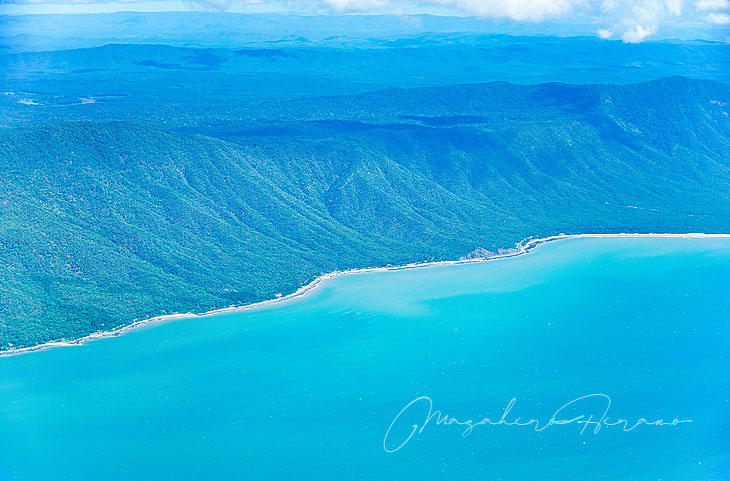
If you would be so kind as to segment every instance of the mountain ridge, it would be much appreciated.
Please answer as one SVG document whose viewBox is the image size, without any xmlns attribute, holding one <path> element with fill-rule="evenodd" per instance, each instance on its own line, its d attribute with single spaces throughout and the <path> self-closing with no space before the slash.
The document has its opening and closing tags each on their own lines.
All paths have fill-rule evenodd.
<svg viewBox="0 0 730 481">
<path fill-rule="evenodd" d="M 276 115 L 260 114 L 280 134 L 211 124 L 184 131 L 136 122 L 102 121 L 68 122 L 0 131 L 0 279 L 0 348 L 28 346 L 62 337 L 75 338 L 170 312 L 197 312 L 260 301 L 291 292 L 323 273 L 351 268 L 459 258 L 478 248 L 494 251 L 512 246 L 526 237 L 588 232 L 730 232 L 730 122 L 724 113 L 730 86 L 687 79 L 670 79 L 654 83 L 623 86 L 580 86 L 592 100 L 587 105 L 571 86 L 450 86 L 363 94 L 339 99 L 313 99 L 298 106 L 284 103 Z M 328 121 L 308 120 L 329 110 Z M 530 119 L 518 109 L 535 113 Z"/>
</svg>

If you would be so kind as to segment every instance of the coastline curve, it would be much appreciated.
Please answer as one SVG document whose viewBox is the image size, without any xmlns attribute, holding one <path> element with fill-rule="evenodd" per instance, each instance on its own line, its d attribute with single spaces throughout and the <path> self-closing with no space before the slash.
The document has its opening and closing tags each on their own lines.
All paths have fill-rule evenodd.
<svg viewBox="0 0 730 481">
<path fill-rule="evenodd" d="M 409 263 L 404 265 L 360 268 L 324 273 L 294 292 L 284 296 L 248 304 L 215 309 L 201 313 L 178 313 L 162 315 L 136 321 L 109 331 L 100 331 L 75 339 L 59 339 L 32 346 L 0 350 L 0 358 L 29 353 L 57 347 L 78 346 L 93 340 L 119 336 L 131 331 L 156 324 L 178 320 L 205 317 L 257 309 L 288 302 L 306 296 L 327 281 L 341 276 L 371 272 L 383 272 L 432 267 L 440 265 L 456 265 L 495 261 L 527 254 L 542 245 L 557 241 L 580 238 L 623 238 L 627 237 L 640 238 L 730 238 L 730 234 L 720 233 L 620 233 L 595 234 L 587 233 L 583 234 L 561 234 L 542 238 L 528 237 L 519 242 L 509 252 L 481 258 Z"/>
</svg>

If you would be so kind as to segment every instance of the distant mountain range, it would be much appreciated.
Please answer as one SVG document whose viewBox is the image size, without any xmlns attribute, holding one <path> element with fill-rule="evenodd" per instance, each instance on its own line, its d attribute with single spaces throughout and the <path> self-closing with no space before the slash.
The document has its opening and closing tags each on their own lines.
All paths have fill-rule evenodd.
<svg viewBox="0 0 730 481">
<path fill-rule="evenodd" d="M 625 44 L 591 38 L 521 37 L 462 34 L 429 34 L 413 38 L 396 38 L 363 47 L 344 40 L 340 46 L 294 46 L 275 43 L 257 47 L 247 44 L 233 48 L 188 48 L 159 45 L 114 44 L 95 48 L 38 52 L 0 53 L 0 129 L 72 121 L 120 121 L 150 124 L 167 129 L 227 124 L 239 129 L 265 125 L 287 115 L 295 100 L 297 111 L 306 113 L 310 99 L 381 91 L 390 88 L 440 87 L 450 85 L 506 81 L 518 84 L 566 83 L 586 85 L 635 83 L 676 76 L 725 82 L 728 77 L 728 45 L 710 42 Z M 323 102 L 312 102 L 311 108 L 320 108 Z M 342 111 L 335 111 L 332 118 L 341 118 Z"/>
<path fill-rule="evenodd" d="M 281 99 L 272 96 L 249 103 L 217 103 L 213 94 L 179 96 L 179 103 L 124 104 L 95 111 L 99 104 L 72 106 L 55 116 L 48 102 L 60 99 L 53 74 L 43 74 L 47 88 L 36 92 L 46 105 L 16 105 L 48 113 L 45 119 L 6 114 L 7 127 L 0 138 L 0 347 L 24 346 L 62 337 L 76 337 L 163 313 L 198 311 L 261 300 L 292 291 L 319 274 L 337 269 L 463 257 L 476 248 L 508 248 L 527 236 L 588 232 L 730 232 L 730 85 L 676 77 L 629 85 L 517 85 L 503 82 L 384 89 Z M 99 81 L 86 88 L 102 92 L 104 84 Z M 70 63 L 78 52 L 64 53 Z M 165 69 L 148 64 L 139 69 Z"/>
<path fill-rule="evenodd" d="M 0 16 L 0 47 L 16 50 L 31 51 L 94 47 L 110 43 L 153 44 L 161 43 L 178 46 L 213 47 L 284 45 L 297 47 L 358 45 L 363 46 L 379 46 L 395 41 L 400 42 L 417 41 L 425 37 L 454 36 L 459 37 L 481 35 L 550 36 L 568 37 L 585 36 L 596 37 L 596 31 L 602 26 L 594 18 L 578 17 L 530 22 L 473 17 L 426 15 L 323 15 L 243 14 L 227 12 L 120 12 L 107 14 L 83 14 Z M 687 24 L 675 24 L 666 22 L 653 39 L 691 41 L 698 40 L 728 42 L 727 26 L 707 23 Z"/>
</svg>

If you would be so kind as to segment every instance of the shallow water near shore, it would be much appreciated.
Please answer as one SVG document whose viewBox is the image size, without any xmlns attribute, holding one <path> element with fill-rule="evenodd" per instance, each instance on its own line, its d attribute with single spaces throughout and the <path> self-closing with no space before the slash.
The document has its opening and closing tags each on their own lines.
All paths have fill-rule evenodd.
<svg viewBox="0 0 730 481">
<path fill-rule="evenodd" d="M 153 325 L 116 337 L 0 359 L 0 480 L 374 479 L 725 480 L 730 472 L 730 348 L 730 238 L 579 238 L 546 244 L 526 255 L 489 262 L 348 275 L 328 280 L 305 297 L 259 309 Z M 569 405 L 561 414 L 561 420 L 590 415 L 600 418 L 610 397 L 609 420 L 692 420 L 678 425 L 640 425 L 626 433 L 620 426 L 584 427 L 576 422 L 550 426 L 537 433 L 532 426 L 497 424 L 498 420 L 537 419 L 543 425 L 568 402 L 591 394 L 601 394 Z M 465 426 L 436 424 L 436 416 L 410 438 L 413 425 L 423 426 L 428 412 L 425 400 L 419 401 L 391 424 L 406 404 L 425 395 L 433 401 L 433 409 L 460 421 L 487 417 L 496 423 L 480 425 L 463 437 Z M 514 397 L 514 405 L 505 417 L 504 410 Z"/>
</svg>

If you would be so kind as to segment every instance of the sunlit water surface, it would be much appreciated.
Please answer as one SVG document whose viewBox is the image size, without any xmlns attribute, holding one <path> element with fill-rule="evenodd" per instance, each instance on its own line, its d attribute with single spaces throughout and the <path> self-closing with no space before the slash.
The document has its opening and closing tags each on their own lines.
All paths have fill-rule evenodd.
<svg viewBox="0 0 730 481">
<path fill-rule="evenodd" d="M 728 481 L 730 471 L 730 239 L 613 238 L 609 239 L 573 239 L 544 245 L 527 255 L 485 263 L 350 275 L 332 280 L 299 300 L 257 310 L 172 322 L 85 344 L 0 359 L 0 480 L 344 480 L 601 480 Z M 537 418 L 546 424 L 558 408 L 571 400 L 594 393 L 611 397 L 609 419 L 693 420 L 676 426 L 640 426 L 629 432 L 605 426 L 597 433 L 576 423 L 550 426 L 543 431 L 503 424 L 478 426 L 466 437 L 463 427 L 437 425 L 435 417 L 399 450 L 392 452 L 427 415 L 425 400 L 405 412 L 384 440 L 390 424 L 405 405 L 419 396 L 430 396 L 436 409 L 460 421 L 488 417 L 498 422 L 511 398 L 516 399 L 508 420 Z M 595 397 L 571 406 L 563 413 L 599 417 L 605 397 Z"/>
</svg>

